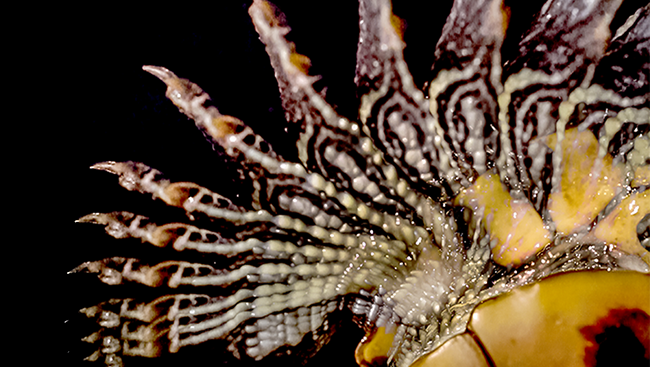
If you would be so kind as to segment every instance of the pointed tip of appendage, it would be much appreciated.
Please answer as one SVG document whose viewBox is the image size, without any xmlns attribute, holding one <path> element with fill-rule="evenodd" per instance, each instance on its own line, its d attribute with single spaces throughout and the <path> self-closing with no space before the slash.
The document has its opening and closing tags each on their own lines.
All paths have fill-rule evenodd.
<svg viewBox="0 0 650 367">
<path fill-rule="evenodd" d="M 109 161 L 94 164 L 89 168 L 96 170 L 104 171 L 121 176 L 127 175 L 135 173 L 140 173 L 151 170 L 151 168 L 141 163 L 129 161 L 121 162 Z"/>
<path fill-rule="evenodd" d="M 124 164 L 124 163 L 112 161 L 107 161 L 103 162 L 97 163 L 89 167 L 91 169 L 105 171 L 113 173 L 118 173 L 118 167 L 119 167 Z"/>
<path fill-rule="evenodd" d="M 98 360 L 100 356 L 100 352 L 99 351 L 95 351 L 94 353 L 89 356 L 84 358 L 83 360 L 86 361 L 90 362 L 94 362 Z M 83 338 L 82 341 L 84 341 Z"/>
<path fill-rule="evenodd" d="M 133 259 L 122 257 L 112 257 L 110 258 L 106 258 L 102 260 L 85 262 L 76 267 L 68 272 L 67 274 L 85 273 L 88 274 L 99 274 L 102 282 L 112 285 L 121 284 L 122 280 L 120 271 L 114 269 L 113 266 L 121 266 L 129 261 L 133 261 Z"/>
<path fill-rule="evenodd" d="M 67 272 L 67 274 L 76 274 L 80 273 L 89 272 L 85 270 L 87 270 L 90 262 L 85 262 Z"/>
<path fill-rule="evenodd" d="M 106 224 L 107 214 L 103 213 L 92 213 L 90 214 L 84 215 L 84 216 L 76 220 L 75 219 L 75 223 L 85 223 L 102 224 Z"/>
<path fill-rule="evenodd" d="M 172 72 L 166 68 L 158 66 L 149 65 L 145 65 L 141 68 L 145 71 L 155 76 L 164 82 L 166 80 L 178 77 Z"/>
</svg>

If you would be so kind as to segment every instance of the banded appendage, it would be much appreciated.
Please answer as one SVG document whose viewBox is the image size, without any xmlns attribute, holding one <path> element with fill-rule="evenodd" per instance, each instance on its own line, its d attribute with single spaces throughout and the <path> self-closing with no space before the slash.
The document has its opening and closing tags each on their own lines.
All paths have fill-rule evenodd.
<svg viewBox="0 0 650 367">
<path fill-rule="evenodd" d="M 191 223 L 162 223 L 131 212 L 94 213 L 78 221 L 104 225 L 109 236 L 137 238 L 154 246 L 173 248 L 180 259 L 202 255 L 200 262 L 173 259 L 153 264 L 144 259 L 117 257 L 82 264 L 74 271 L 96 273 L 105 284 L 135 283 L 166 289 L 166 295 L 148 303 L 135 299 L 113 299 L 81 311 L 98 322 L 99 330 L 85 339 L 99 348 L 89 359 L 104 358 L 106 365 L 122 365 L 121 356 L 158 356 L 210 340 L 224 339 L 235 356 L 258 359 L 309 340 L 317 348 L 326 341 L 331 326 L 327 316 L 346 307 L 358 316 L 360 325 L 370 333 L 380 327 L 389 335 L 388 361 L 402 367 L 464 330 L 474 307 L 485 300 L 560 271 L 625 268 L 648 273 L 650 150 L 648 92 L 650 5 L 637 10 L 609 42 L 606 32 L 620 1 L 601 1 L 590 8 L 579 1 L 550 0 L 520 43 L 515 60 L 502 60 L 501 49 L 507 30 L 508 17 L 501 1 L 455 2 L 438 44 L 428 98 L 415 87 L 403 57 L 403 40 L 388 1 L 360 1 L 360 37 L 355 81 L 361 96 L 359 119 L 341 116 L 312 85 L 317 78 L 308 74 L 309 59 L 284 38 L 289 30 L 273 5 L 256 0 L 249 12 L 274 67 L 288 121 L 300 131 L 295 153 L 300 162 L 286 160 L 239 118 L 222 115 L 199 86 L 159 66 L 143 67 L 167 85 L 167 97 L 237 164 L 240 177 L 252 181 L 252 194 L 240 205 L 196 183 L 172 182 L 141 162 L 103 162 L 92 167 L 118 175 L 122 187 L 149 195 L 187 213 Z"/>
<path fill-rule="evenodd" d="M 278 58 L 283 70 L 299 87 L 294 93 L 308 95 L 310 109 L 331 120 L 334 127 L 329 132 L 322 128 L 318 139 L 326 141 L 304 164 L 289 162 L 275 154 L 270 145 L 237 118 L 221 115 L 217 109 L 204 104 L 209 98 L 199 87 L 163 68 L 148 66 L 143 67 L 168 85 L 167 96 L 235 161 L 241 163 L 240 174 L 253 180 L 253 193 L 245 206 L 234 205 L 230 200 L 194 183 L 170 182 L 160 172 L 141 163 L 127 162 L 103 162 L 92 167 L 118 175 L 120 184 L 127 189 L 149 194 L 171 206 L 182 208 L 193 218 L 209 218 L 210 229 L 182 223 L 158 224 L 142 216 L 125 212 L 88 215 L 79 221 L 105 224 L 108 233 L 116 238 L 135 237 L 159 247 L 171 247 L 178 251 L 192 250 L 215 256 L 208 264 L 174 260 L 151 265 L 142 259 L 114 258 L 82 264 L 76 271 L 98 273 L 101 280 L 109 284 L 132 282 L 182 291 L 188 287 L 210 287 L 209 294 L 176 294 L 146 304 L 133 300 L 114 300 L 83 310 L 90 317 L 96 317 L 102 329 L 85 340 L 98 344 L 100 350 L 90 359 L 105 357 L 107 363 L 119 364 L 120 355 L 156 356 L 211 339 L 226 339 L 235 353 L 244 353 L 252 358 L 261 358 L 281 347 L 294 346 L 310 333 L 318 344 L 328 326 L 326 316 L 343 303 L 343 296 L 373 290 L 377 285 L 405 278 L 421 246 L 430 246 L 430 232 L 424 227 L 445 220 L 446 214 L 439 206 L 409 186 L 409 182 L 399 176 L 394 167 L 382 162 L 381 154 L 367 137 L 359 138 L 352 135 L 359 127 L 341 117 L 328 115 L 334 112 L 314 92 L 310 83 L 299 83 L 306 75 L 290 61 L 282 59 L 293 46 L 280 37 L 287 29 L 270 18 L 265 4 L 258 4 L 251 9 L 252 16 L 266 41 L 272 58 Z M 449 223 L 437 236 L 455 237 Z M 377 318 L 392 318 L 393 314 L 377 314 Z M 432 262 L 441 256 L 433 253 Z"/>
</svg>

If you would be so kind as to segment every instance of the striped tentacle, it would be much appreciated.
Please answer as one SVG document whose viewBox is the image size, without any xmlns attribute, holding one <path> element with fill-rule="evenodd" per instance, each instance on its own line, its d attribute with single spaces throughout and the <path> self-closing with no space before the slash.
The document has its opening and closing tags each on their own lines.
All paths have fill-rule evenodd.
<svg viewBox="0 0 650 367">
<path fill-rule="evenodd" d="M 650 77 L 650 5 L 639 9 L 618 29 L 603 58 L 595 69 L 593 82 L 588 86 L 576 88 L 570 95 L 567 101 L 563 102 L 559 111 L 559 124 L 565 128 L 577 127 L 582 130 L 589 129 L 598 139 L 602 156 L 606 151 L 618 162 L 627 162 L 630 157 L 633 173 L 639 167 L 649 164 L 641 150 L 630 155 L 636 145 L 636 139 L 646 139 L 650 126 L 649 108 L 650 92 L 647 87 Z"/>
<path fill-rule="evenodd" d="M 235 353 L 245 351 L 250 357 L 260 358 L 283 346 L 295 346 L 309 332 L 320 344 L 324 335 L 320 329 L 328 327 L 324 316 L 336 309 L 343 295 L 379 284 L 385 279 L 399 279 L 404 277 L 410 254 L 402 242 L 386 239 L 382 236 L 351 235 L 299 223 L 297 219 L 275 217 L 268 219 L 286 230 L 291 227 L 296 233 L 290 241 L 282 241 L 280 236 L 256 228 L 257 236 L 235 231 L 244 240 L 224 237 L 224 232 L 201 229 L 191 225 L 174 223 L 158 225 L 141 216 L 125 213 L 91 214 L 80 221 L 106 224 L 108 233 L 118 238 L 135 237 L 158 246 L 171 246 L 178 251 L 188 249 L 211 255 L 221 255 L 209 264 L 174 260 L 153 264 L 130 258 L 112 258 L 83 264 L 75 270 L 97 273 L 102 281 L 109 284 L 136 282 L 150 286 L 186 289 L 187 286 L 211 289 L 210 294 L 214 293 L 214 286 L 220 287 L 219 296 L 179 294 L 148 303 L 134 300 L 115 300 L 84 311 L 89 317 L 97 316 L 101 329 L 86 340 L 102 344 L 101 353 L 111 355 L 117 351 L 125 355 L 155 356 L 167 351 L 174 352 L 183 346 L 214 339 L 227 339 Z M 116 351 L 105 346 L 121 339 L 125 344 Z M 243 213 L 230 212 L 244 223 Z M 238 222 L 230 215 L 227 221 L 236 227 Z M 152 317 L 150 309 L 155 309 L 157 313 Z M 209 208 L 198 208 L 206 212 L 210 212 Z M 273 333 L 274 328 L 283 332 Z"/>
<path fill-rule="evenodd" d="M 610 200 L 595 200 L 599 204 L 588 219 L 590 229 L 596 240 L 611 244 L 624 253 L 637 255 L 650 265 L 647 227 L 650 220 L 650 194 L 647 190 L 650 180 L 650 92 L 648 85 L 650 78 L 650 4 L 638 10 L 618 29 L 603 58 L 595 70 L 592 85 L 575 89 L 560 107 L 560 118 L 558 122 L 558 132 L 562 126 L 569 136 L 573 130 L 589 132 L 596 156 L 601 163 L 592 171 L 591 176 L 598 179 L 598 183 L 591 182 L 591 192 L 598 190 L 600 195 L 611 176 L 618 177 L 619 185 L 615 191 L 610 189 L 605 198 Z M 563 171 L 552 178 L 561 191 L 566 189 L 567 174 Z"/>
<path fill-rule="evenodd" d="M 413 235 L 422 236 L 425 229 L 403 225 L 397 230 L 401 218 L 366 205 L 363 200 L 356 197 L 354 188 L 333 179 L 329 181 L 319 174 L 307 171 L 302 165 L 286 161 L 274 153 L 269 144 L 236 118 L 221 115 L 214 107 L 204 108 L 203 103 L 210 97 L 193 83 L 179 78 L 164 68 L 145 67 L 148 71 L 155 70 L 154 74 L 165 73 L 161 78 L 168 86 L 167 95 L 184 102 L 179 106 L 182 111 L 195 120 L 198 125 L 235 160 L 241 163 L 240 175 L 248 174 L 254 181 L 253 209 L 266 209 L 271 213 L 302 214 L 301 221 L 311 222 L 317 219 L 317 225 L 347 232 L 360 225 L 353 222 L 358 219 L 390 233 L 398 239 L 404 239 L 413 244 Z M 380 202 L 390 203 L 369 180 L 350 160 L 348 156 L 332 152 L 331 156 L 322 157 L 320 161 L 335 166 L 342 165 L 341 169 L 357 174 L 353 181 L 362 183 L 353 185 L 368 196 L 375 194 L 373 198 Z M 411 195 L 405 187 L 403 201 L 423 213 L 428 209 L 428 203 L 424 198 Z M 394 175 L 383 181 L 384 186 L 398 183 L 398 178 Z M 260 212 L 256 215 L 271 218 L 272 214 Z M 340 218 L 351 218 L 350 223 L 343 223 Z M 280 221 L 279 225 L 285 227 L 293 224 Z M 375 153 L 372 158 L 379 159 Z M 334 162 L 326 161 L 327 157 Z M 329 209 L 329 214 L 324 208 Z"/>
<path fill-rule="evenodd" d="M 648 60 L 650 41 L 650 5 L 638 10 L 617 32 L 600 63 L 595 69 L 593 81 L 574 89 L 565 101 L 561 103 L 558 111 L 557 132 L 547 143 L 554 152 L 552 182 L 553 189 L 550 195 L 549 211 L 559 233 L 568 234 L 586 228 L 592 228 L 616 209 L 621 201 L 638 191 L 644 191 L 646 187 L 634 188 L 647 174 L 650 153 L 647 147 L 650 116 L 650 92 L 639 85 L 647 84 L 650 65 Z M 585 150 L 581 161 L 590 165 L 589 180 L 582 179 L 581 192 L 572 192 L 570 186 L 583 171 L 569 168 L 578 160 L 570 155 L 572 140 L 580 142 Z M 625 251 L 649 258 L 639 244 L 627 246 Z M 626 66 L 625 70 L 632 70 L 633 75 L 619 67 L 612 67 L 613 61 Z M 568 205 L 570 201 L 583 203 L 579 205 Z M 586 155 L 593 163 L 587 162 Z"/>
<path fill-rule="evenodd" d="M 453 194 L 466 179 L 459 171 L 447 142 L 443 141 L 434 128 L 434 121 L 428 112 L 428 103 L 423 94 L 414 84 L 413 79 L 403 58 L 404 43 L 401 37 L 401 20 L 392 14 L 390 3 L 383 1 L 369 0 L 360 2 L 360 32 L 357 55 L 357 67 L 355 80 L 361 97 L 359 113 L 364 129 L 384 155 L 387 160 L 400 170 L 402 175 L 409 178 L 415 189 L 426 193 L 431 197 L 441 200 Z"/>
<path fill-rule="evenodd" d="M 340 115 L 327 103 L 322 94 L 315 91 L 312 83 L 318 79 L 307 74 L 307 67 L 310 63 L 307 57 L 296 52 L 295 46 L 283 37 L 289 30 L 276 14 L 277 10 L 268 4 L 260 2 L 251 8 L 250 13 L 261 39 L 265 44 L 278 80 L 284 108 L 287 114 L 287 120 L 297 127 L 300 137 L 297 145 L 299 158 L 312 175 L 319 174 L 332 183 L 337 191 L 346 191 L 356 198 L 356 204 L 348 209 L 353 214 L 361 208 L 365 211 L 368 207 L 389 222 L 400 221 L 404 224 L 404 219 L 426 226 L 432 226 L 431 209 L 432 203 L 426 196 L 411 188 L 411 184 L 391 165 L 386 163 L 382 152 L 377 149 L 374 142 L 362 131 L 358 123 Z M 380 213 L 401 213 L 396 216 Z M 398 238 L 398 234 L 390 233 Z M 370 225 L 377 225 L 371 221 Z"/>
<path fill-rule="evenodd" d="M 325 315 L 336 308 L 341 296 L 380 284 L 385 279 L 399 279 L 405 276 L 412 250 L 402 242 L 379 235 L 357 235 L 310 224 L 286 215 L 273 215 L 264 210 L 251 211 L 235 206 L 228 200 L 194 184 L 169 182 L 157 171 L 142 164 L 108 162 L 94 166 L 119 175 L 121 184 L 127 188 L 149 194 L 194 215 L 202 213 L 213 219 L 218 230 L 208 230 L 181 223 L 155 224 L 144 217 L 125 212 L 105 214 L 90 214 L 79 221 L 106 224 L 107 232 L 117 238 L 134 237 L 161 247 L 170 245 L 177 250 L 191 249 L 203 253 L 220 255 L 233 261 L 215 259 L 212 265 L 175 260 L 152 264 L 133 258 L 112 258 L 85 263 L 74 270 L 98 273 L 101 280 L 108 284 L 135 282 L 150 286 L 176 288 L 186 286 L 200 287 L 219 286 L 226 295 L 211 297 L 204 295 L 177 295 L 169 302 L 139 303 L 133 300 L 115 301 L 89 309 L 89 316 L 100 314 L 100 333 L 86 340 L 108 345 L 119 338 L 120 329 L 125 343 L 121 354 L 155 356 L 167 350 L 173 352 L 184 345 L 195 344 L 211 339 L 229 339 L 233 350 L 245 350 L 250 357 L 260 358 L 283 346 L 295 345 L 310 331 L 316 340 L 322 337 L 319 331 L 325 325 Z M 403 231 L 401 236 L 413 242 L 427 234 L 421 228 L 422 233 Z M 153 307 L 161 312 L 155 319 L 131 310 L 148 309 Z M 287 328 L 287 333 L 269 334 L 268 325 Z M 111 348 L 101 348 L 103 354 L 111 354 Z M 106 325 L 104 317 L 118 320 Z M 119 312 L 110 310 L 122 301 Z M 311 319 L 309 325 L 295 320 Z M 180 311 L 176 309 L 179 302 L 186 306 Z"/>
<path fill-rule="evenodd" d="M 394 357 L 397 365 L 406 365 L 424 351 L 434 349 L 457 331 L 463 329 L 462 320 L 468 315 L 466 306 L 555 272 L 583 267 L 585 261 L 603 266 L 622 266 L 647 272 L 647 266 L 631 255 L 637 255 L 647 263 L 650 257 L 640 244 L 645 238 L 650 205 L 642 182 L 646 182 L 647 157 L 648 89 L 647 27 L 643 17 L 649 7 L 641 10 L 629 20 L 611 44 L 607 36 L 609 24 L 621 2 L 563 2 L 552 0 L 545 5 L 536 22 L 520 43 L 519 58 L 506 62 L 504 87 L 500 85 L 500 49 L 504 28 L 499 22 L 501 10 L 498 2 L 472 10 L 473 4 L 456 1 L 438 44 L 430 92 L 432 113 L 455 157 L 462 156 L 459 168 L 473 185 L 462 191 L 455 203 L 472 208 L 474 225 L 468 231 L 491 243 L 493 260 L 500 265 L 513 266 L 500 260 L 498 250 L 504 238 L 489 223 L 496 220 L 488 202 L 500 183 L 489 178 L 491 166 L 494 162 L 509 192 L 496 198 L 507 199 L 510 205 L 534 206 L 532 215 L 540 218 L 533 227 L 523 225 L 528 233 L 539 227 L 545 240 L 534 246 L 536 251 L 519 260 L 518 267 L 527 262 L 527 270 L 487 280 L 487 288 L 449 301 L 443 312 L 433 314 L 426 328 L 419 327 L 405 318 L 397 338 L 402 340 L 400 350 Z M 563 208 L 559 213 L 585 212 L 601 200 L 587 223 L 586 229 L 593 229 L 592 221 L 600 212 L 605 230 L 588 233 L 584 230 L 576 242 L 562 236 L 553 241 L 557 248 L 544 246 L 551 243 L 552 233 L 547 230 L 550 221 L 561 236 L 583 229 L 577 218 L 569 231 L 560 230 L 569 220 L 557 219 L 554 203 L 560 201 L 558 197 L 572 197 L 581 203 L 579 208 Z M 628 84 L 620 95 L 597 84 L 605 80 L 606 66 L 596 67 L 603 58 L 605 65 L 621 65 L 620 60 L 607 60 L 625 55 L 638 62 L 630 70 L 643 76 L 619 74 L 617 88 Z M 599 141 L 571 128 L 584 123 L 580 131 L 588 133 L 594 123 L 617 125 L 606 142 L 600 141 L 607 148 L 598 153 Z M 478 154 L 488 154 L 488 160 L 477 160 L 468 146 L 472 122 L 487 130 L 480 133 L 483 141 Z M 637 177 L 639 189 L 623 191 L 618 201 L 612 200 L 622 185 Z M 616 174 L 616 162 L 635 161 L 628 164 L 628 178 Z M 409 288 L 409 293 L 415 296 L 428 286 L 422 275 L 417 287 Z M 595 187 L 576 183 L 576 176 L 594 177 Z M 598 110 L 610 113 L 609 121 L 592 115 Z M 496 203 L 500 215 L 513 216 L 502 204 Z M 414 300 L 400 300 L 396 309 L 405 307 Z M 618 229 L 612 225 L 615 214 L 623 224 Z M 449 65 L 464 65 L 465 69 L 444 70 Z M 513 228 L 507 233 L 515 237 L 523 234 Z M 474 254 L 486 248 L 477 246 L 467 252 Z M 480 98 L 483 103 L 479 108 L 469 104 Z M 615 244 L 614 258 L 606 244 Z M 463 25 L 464 15 L 471 19 L 471 25 Z M 631 226 L 634 235 L 620 232 Z M 454 119 L 455 114 L 472 120 Z M 601 235 L 609 230 L 617 235 Z M 475 201 L 473 207 L 463 200 Z"/>
<path fill-rule="evenodd" d="M 363 26 L 359 53 L 382 54 L 382 45 L 389 46 L 384 52 L 392 55 L 380 58 L 380 67 L 360 56 L 360 85 L 379 91 L 370 93 L 365 102 L 374 104 L 369 107 L 368 128 L 398 164 L 409 167 L 404 156 L 418 150 L 432 160 L 430 171 L 421 171 L 420 180 L 434 183 L 446 189 L 448 194 L 454 194 L 462 187 L 470 187 L 478 176 L 493 166 L 498 148 L 496 129 L 496 95 L 500 90 L 500 46 L 504 33 L 500 2 L 487 4 L 456 1 L 443 31 L 443 36 L 437 47 L 434 73 L 438 77 L 430 84 L 430 100 L 420 100 L 421 94 L 412 87 L 412 80 L 401 55 L 403 45 L 397 34 L 385 35 L 394 27 L 378 26 L 385 36 L 375 39 L 364 37 Z M 408 365 L 424 350 L 433 349 L 464 328 L 473 305 L 478 301 L 477 295 L 486 285 L 492 271 L 490 260 L 490 235 L 485 231 L 482 216 L 468 217 L 461 211 L 454 214 L 454 222 L 467 226 L 456 233 L 465 233 L 466 237 L 457 236 L 452 240 L 459 244 L 454 250 L 458 257 L 449 256 L 438 261 L 426 260 L 426 254 L 422 254 L 419 265 L 403 285 L 386 299 L 394 304 L 394 311 L 400 318 L 389 360 L 398 365 Z M 413 146 L 403 149 L 404 155 L 396 155 L 395 142 L 407 142 Z M 466 116 L 472 116 L 472 120 L 459 121 L 460 111 Z M 375 11 L 371 6 L 362 2 L 362 16 L 365 6 Z M 478 43 L 472 43 L 475 37 L 481 38 Z M 420 118 L 413 117 L 413 113 L 422 114 Z M 458 27 L 467 21 L 467 26 Z"/>
<path fill-rule="evenodd" d="M 175 223 L 157 224 L 144 217 L 130 213 L 93 214 L 80 220 L 106 225 L 108 233 L 119 238 L 134 237 L 161 247 L 170 245 L 177 250 L 187 249 L 220 256 L 208 264 L 174 260 L 151 264 L 144 260 L 117 257 L 85 263 L 75 270 L 98 273 L 101 280 L 109 284 L 130 282 L 174 288 L 220 286 L 219 296 L 179 294 L 164 302 L 145 303 L 132 300 L 116 300 L 87 310 L 89 316 L 100 315 L 101 335 L 122 329 L 122 340 L 129 341 L 120 352 L 127 355 L 155 355 L 212 339 L 227 339 L 236 353 L 243 351 L 252 358 L 260 358 L 283 346 L 295 345 L 309 332 L 319 341 L 322 335 L 319 330 L 327 327 L 325 315 L 337 308 L 341 296 L 365 289 L 374 291 L 379 285 L 398 281 L 406 276 L 419 247 L 430 244 L 428 231 L 400 215 L 378 210 L 383 204 L 431 217 L 445 215 L 432 209 L 428 201 L 410 191 L 406 182 L 391 171 L 367 137 L 342 138 L 340 133 L 330 136 L 363 152 L 372 169 L 360 170 L 347 181 L 339 176 L 328 177 L 306 170 L 302 165 L 285 161 L 260 137 L 236 118 L 221 115 L 215 107 L 205 105 L 210 97 L 195 84 L 177 77 L 167 69 L 149 66 L 144 68 L 168 85 L 167 96 L 214 142 L 220 145 L 228 155 L 241 164 L 240 176 L 252 178 L 255 183 L 249 209 L 235 205 L 227 199 L 195 184 L 169 182 L 157 171 L 142 164 L 107 162 L 94 167 L 119 175 L 121 186 L 152 195 L 172 206 L 184 208 L 192 218 L 204 216 L 212 220 L 215 229 Z M 352 151 L 352 147 L 340 154 L 327 152 L 317 159 L 317 166 L 326 164 L 356 173 L 344 154 Z M 256 12 L 266 4 L 256 3 L 250 10 L 261 35 L 282 33 L 271 20 Z M 388 194 L 401 202 L 377 194 L 368 176 L 385 187 L 399 187 Z M 275 48 L 289 45 L 285 40 L 273 40 L 269 49 L 273 58 Z M 374 197 L 378 207 L 365 204 L 358 193 Z M 109 344 L 115 340 L 106 335 L 100 343 Z M 365 180 L 361 186 L 349 185 L 355 180 Z M 103 316 L 118 320 L 106 325 Z M 310 95 L 310 103 L 319 102 L 315 95 Z M 103 348 L 101 353 L 114 355 L 109 349 Z M 272 334 L 273 327 L 286 331 Z M 150 308 L 159 312 L 152 318 Z M 429 226 L 438 219 L 427 219 Z M 301 90 L 311 90 L 308 83 Z M 379 229 L 379 233 L 373 233 L 373 226 Z M 332 108 L 323 104 L 324 111 Z"/>
<path fill-rule="evenodd" d="M 499 152 L 497 113 L 497 95 L 502 92 L 501 77 L 501 46 L 504 40 L 507 21 L 501 0 L 490 1 L 458 1 L 454 3 L 436 48 L 433 79 L 429 87 L 430 109 L 435 122 L 436 130 L 453 149 L 453 156 L 466 179 L 466 187 L 475 181 L 477 177 L 495 166 L 495 162 Z"/>
<path fill-rule="evenodd" d="M 514 195 L 527 198 L 541 212 L 545 209 L 549 193 L 554 189 L 551 180 L 553 173 L 549 168 L 557 169 L 562 156 L 559 151 L 554 155 L 541 138 L 556 132 L 559 106 L 562 101 L 566 101 L 571 91 L 581 86 L 588 86 L 593 78 L 595 66 L 603 56 L 609 39 L 609 25 L 621 1 L 548 1 L 544 6 L 519 44 L 519 54 L 505 69 L 504 91 L 499 97 L 499 121 L 501 148 L 498 167 L 502 179 L 513 191 Z"/>
</svg>

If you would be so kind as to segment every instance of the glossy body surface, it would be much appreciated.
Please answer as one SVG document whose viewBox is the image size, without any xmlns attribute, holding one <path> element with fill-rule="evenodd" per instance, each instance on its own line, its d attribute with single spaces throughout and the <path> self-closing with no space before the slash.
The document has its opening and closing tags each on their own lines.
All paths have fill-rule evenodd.
<svg viewBox="0 0 650 367">
<path fill-rule="evenodd" d="M 486 302 L 475 309 L 468 327 L 468 333 L 454 337 L 457 346 L 447 344 L 428 355 L 423 356 L 415 362 L 414 366 L 451 366 L 463 360 L 471 365 L 516 366 L 595 366 L 598 353 L 609 353 L 617 358 L 606 362 L 601 357 L 600 364 L 616 362 L 626 365 L 636 365 L 648 358 L 648 350 L 642 347 L 649 345 L 648 328 L 650 324 L 650 276 L 636 273 L 578 272 L 553 276 L 534 284 L 517 289 L 506 295 Z M 611 338 L 619 338 L 615 347 L 604 344 L 608 332 Z M 612 330 L 618 328 L 623 329 L 630 335 L 625 339 Z M 589 332 L 590 326 L 599 329 L 600 333 L 595 335 Z M 612 348 L 607 351 L 598 349 Z"/>
<path fill-rule="evenodd" d="M 637 10 L 612 43 L 606 33 L 620 2 L 549 1 L 524 35 L 514 56 L 501 56 L 508 20 L 507 11 L 499 1 L 455 2 L 436 48 L 436 61 L 425 94 L 415 85 L 403 59 L 402 21 L 393 15 L 388 2 L 363 0 L 355 82 L 359 99 L 358 116 L 343 114 L 332 106 L 310 72 L 310 60 L 285 38 L 289 29 L 283 15 L 271 5 L 258 0 L 249 11 L 274 68 L 289 126 L 296 132 L 297 145 L 277 149 L 240 119 L 220 113 L 200 87 L 163 67 L 147 66 L 145 70 L 165 83 L 168 97 L 234 165 L 236 179 L 249 186 L 237 199 L 197 183 L 167 180 L 159 171 L 143 163 L 105 161 L 92 167 L 118 175 L 122 187 L 143 193 L 187 215 L 187 219 L 159 220 L 131 212 L 93 213 L 79 221 L 102 224 L 113 238 L 135 238 L 167 251 L 164 256 L 111 257 L 82 264 L 74 272 L 96 273 L 104 284 L 137 284 L 162 290 L 158 298 L 115 298 L 81 311 L 98 322 L 98 330 L 84 339 L 98 347 L 89 359 L 116 366 L 126 365 L 124 357 L 162 357 L 217 340 L 237 358 L 257 360 L 302 350 L 316 351 L 326 343 L 343 309 L 371 336 L 379 327 L 393 335 L 391 343 L 359 354 L 362 361 L 381 351 L 391 365 L 404 366 L 423 361 L 420 357 L 451 350 L 451 361 L 478 349 L 496 365 L 514 365 L 521 362 L 511 349 L 537 349 L 548 332 L 533 333 L 542 339 L 515 337 L 518 326 L 536 320 L 533 314 L 522 312 L 509 331 L 484 321 L 519 310 L 567 303 L 548 318 L 569 326 L 571 317 L 591 303 L 601 310 L 632 308 L 648 313 L 642 298 L 610 306 L 608 299 L 622 300 L 632 286 L 647 284 L 647 275 L 626 276 L 627 272 L 648 273 L 647 231 L 648 211 L 645 177 L 648 161 L 648 133 L 647 50 L 648 7 Z M 617 58 L 632 60 L 620 76 Z M 587 348 L 572 341 L 567 353 Z M 597 329 L 585 329 L 584 335 L 601 335 Z M 592 321 L 580 320 L 581 331 Z M 530 306 L 516 305 L 528 299 Z"/>
</svg>

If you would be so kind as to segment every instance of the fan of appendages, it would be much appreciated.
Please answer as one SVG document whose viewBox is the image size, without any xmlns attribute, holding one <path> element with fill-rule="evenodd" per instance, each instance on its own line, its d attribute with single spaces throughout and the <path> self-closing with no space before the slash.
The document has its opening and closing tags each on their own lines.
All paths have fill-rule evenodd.
<svg viewBox="0 0 650 367">
<path fill-rule="evenodd" d="M 108 63 L 104 66 L 112 77 L 102 79 L 119 80 L 127 84 L 111 83 L 95 101 L 110 101 L 101 106 L 109 113 L 93 118 L 91 138 L 80 151 L 96 153 L 83 156 L 79 165 L 82 170 L 91 164 L 107 160 L 144 162 L 164 172 L 168 178 L 199 183 L 236 200 L 237 193 L 245 197 L 247 188 L 238 185 L 237 175 L 219 150 L 212 151 L 192 125 L 165 100 L 159 82 L 139 70 L 141 64 L 163 64 L 180 76 L 191 80 L 209 92 L 222 113 L 237 116 L 270 141 L 274 148 L 284 154 L 283 141 L 296 138 L 291 129 L 287 132 L 268 59 L 252 28 L 245 8 L 227 7 L 215 13 L 232 15 L 232 22 L 214 22 L 222 27 L 215 31 L 212 27 L 186 35 L 164 21 L 140 24 L 129 30 L 123 30 L 124 42 L 135 47 L 140 45 L 139 41 L 150 44 L 137 53 L 132 64 Z M 285 12 L 292 31 L 288 37 L 297 44 L 298 50 L 312 58 L 311 75 L 323 75 L 322 86 L 327 85 L 328 101 L 336 105 L 340 114 L 353 117 L 358 102 L 352 85 L 356 37 L 334 40 L 325 30 L 332 26 L 331 19 L 337 19 L 336 28 L 347 30 L 353 35 L 358 32 L 355 4 L 342 5 L 335 11 L 309 12 L 299 8 L 295 14 L 291 7 L 278 2 L 277 6 Z M 173 212 L 141 195 L 125 193 L 111 180 L 99 173 L 84 171 L 79 195 L 84 208 L 75 213 L 75 218 L 91 212 L 108 212 L 116 210 L 129 210 L 161 220 L 184 220 L 184 213 Z M 98 229 L 80 229 L 76 225 L 74 237 L 78 246 L 73 252 L 68 269 L 84 261 L 114 256 L 138 257 L 142 254 L 151 256 L 150 249 L 134 241 L 111 241 L 100 234 Z M 427 40 L 438 36 L 414 36 L 430 26 L 419 26 L 419 20 L 431 20 L 439 5 L 429 9 L 402 10 L 397 5 L 394 11 L 407 21 L 405 58 L 418 85 L 423 85 L 428 79 L 433 50 L 416 55 L 416 49 L 427 49 Z M 126 297 L 129 292 L 142 292 L 141 288 L 121 289 L 108 288 L 89 282 L 73 289 L 91 289 L 97 292 L 78 302 L 80 307 L 102 302 L 107 294 L 117 298 Z M 198 355 L 212 355 L 211 346 L 207 345 L 170 357 L 175 361 L 202 360 Z M 512 13 L 521 15 L 515 19 L 530 19 L 532 15 L 514 8 Z M 505 54 L 517 51 L 506 39 Z M 148 36 L 155 29 L 166 30 L 153 37 Z M 441 16 L 435 24 L 443 25 L 445 16 Z M 85 108 L 98 107 L 96 102 L 87 104 Z M 181 53 L 169 51 L 182 48 L 188 50 Z M 195 24 L 211 24 L 206 21 L 195 20 Z M 293 160 L 290 149 L 286 149 L 287 156 Z M 316 35 L 303 29 L 316 29 Z M 225 45 L 216 52 L 215 45 Z M 97 116 L 90 111 L 84 116 Z M 156 256 L 164 257 L 166 253 L 160 252 Z M 321 355 L 328 355 L 327 349 Z"/>
</svg>

